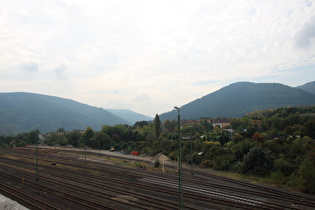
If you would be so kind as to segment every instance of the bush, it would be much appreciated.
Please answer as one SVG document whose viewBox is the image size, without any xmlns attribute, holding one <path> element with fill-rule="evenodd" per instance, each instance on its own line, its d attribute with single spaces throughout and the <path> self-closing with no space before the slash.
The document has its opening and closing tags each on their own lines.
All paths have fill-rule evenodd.
<svg viewBox="0 0 315 210">
<path fill-rule="evenodd" d="M 233 165 L 230 169 L 231 172 L 240 173 L 241 175 L 244 171 L 245 166 L 243 162 L 239 161 L 237 162 L 235 162 L 237 163 Z"/>
<path fill-rule="evenodd" d="M 275 171 L 279 171 L 280 172 L 286 176 L 288 176 L 293 173 L 294 169 L 295 169 L 294 165 L 290 163 L 283 158 L 282 157 L 280 158 L 275 160 L 274 163 L 274 169 Z"/>
<path fill-rule="evenodd" d="M 315 167 L 313 162 L 309 160 L 305 160 L 301 165 L 298 172 L 302 183 L 302 189 L 304 192 L 315 193 Z"/>
<path fill-rule="evenodd" d="M 273 184 L 280 185 L 281 185 L 285 184 L 286 178 L 284 174 L 279 171 L 275 171 L 277 172 L 272 172 L 270 175 L 271 180 Z"/>
<path fill-rule="evenodd" d="M 241 135 L 241 134 L 237 134 L 233 136 L 233 141 L 234 143 L 238 143 L 244 140 L 245 139 L 244 136 Z"/>
<path fill-rule="evenodd" d="M 26 145 L 26 144 L 23 140 L 22 142 L 16 143 L 16 147 L 25 147 Z"/>
<path fill-rule="evenodd" d="M 233 155 L 233 162 L 242 161 L 245 155 L 249 152 L 251 147 L 257 143 L 247 140 L 245 140 L 241 142 L 233 145 L 231 148 Z"/>
<path fill-rule="evenodd" d="M 288 178 L 287 183 L 288 186 L 293 188 L 296 189 L 300 187 L 301 186 L 301 182 L 300 181 L 296 175 L 292 173 Z"/>
<path fill-rule="evenodd" d="M 231 155 L 227 154 L 223 154 L 225 155 L 218 156 L 213 162 L 213 168 L 216 170 L 222 170 L 226 171 L 230 169 L 230 167 Z"/>
<path fill-rule="evenodd" d="M 279 139 L 275 139 L 273 140 L 269 140 L 265 141 L 265 142 L 262 146 L 262 147 L 267 148 L 268 148 L 275 154 L 281 154 L 283 150 L 283 145 L 280 144 L 284 143 Z"/>
<path fill-rule="evenodd" d="M 245 173 L 250 173 L 261 176 L 268 175 L 269 171 L 273 168 L 273 164 L 274 160 L 272 154 L 271 156 L 271 151 L 266 148 L 263 149 L 259 146 L 255 146 L 250 149 L 250 151 L 245 156 L 243 161 L 244 163 L 244 167 Z"/>
</svg>

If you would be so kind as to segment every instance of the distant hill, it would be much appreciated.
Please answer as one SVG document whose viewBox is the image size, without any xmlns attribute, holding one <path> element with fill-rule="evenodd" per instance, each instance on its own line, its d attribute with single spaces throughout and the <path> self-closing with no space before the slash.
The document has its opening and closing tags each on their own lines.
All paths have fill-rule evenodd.
<svg viewBox="0 0 315 210">
<path fill-rule="evenodd" d="M 300 86 L 296 87 L 296 88 L 307 91 L 311 93 L 315 94 L 315 81 L 311 82 L 310 82 Z"/>
<path fill-rule="evenodd" d="M 189 103 L 181 107 L 181 119 L 198 119 L 201 117 L 241 117 L 250 112 L 260 110 L 283 107 L 305 105 L 315 105 L 315 94 L 297 88 L 293 88 L 282 84 L 274 83 L 261 83 L 240 82 L 234 83 L 221 89 Z M 160 115 L 161 121 L 176 119 L 177 115 L 176 109 L 171 111 Z"/>
<path fill-rule="evenodd" d="M 127 109 L 106 109 L 106 110 L 119 117 L 124 119 L 129 122 L 130 122 L 130 125 L 134 125 L 137 121 L 152 121 L 153 119 L 154 118 L 141 114 L 137 113 Z"/>
<path fill-rule="evenodd" d="M 44 133 L 54 131 L 60 128 L 70 131 L 74 129 L 85 130 L 87 126 L 91 127 L 95 130 L 100 130 L 102 125 L 128 124 L 127 121 L 101 108 L 94 107 L 71 100 L 58 97 L 29 93 L 17 92 L 15 93 L 0 93 L 0 135 L 13 135 L 34 130 L 38 127 L 39 131 Z"/>
</svg>

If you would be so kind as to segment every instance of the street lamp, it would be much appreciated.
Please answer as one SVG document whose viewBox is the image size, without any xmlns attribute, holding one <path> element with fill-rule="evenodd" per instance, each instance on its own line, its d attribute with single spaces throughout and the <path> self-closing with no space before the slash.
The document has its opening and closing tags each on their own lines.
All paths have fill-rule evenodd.
<svg viewBox="0 0 315 210">
<path fill-rule="evenodd" d="M 35 136 L 36 142 L 35 154 L 36 158 L 36 167 L 35 169 L 36 173 L 35 171 L 36 175 L 35 180 L 38 181 L 39 181 L 38 174 L 38 146 L 39 132 L 38 127 L 36 130 L 36 138 Z"/>
<path fill-rule="evenodd" d="M 190 137 L 190 149 L 191 163 L 191 175 L 194 175 L 193 168 L 193 154 L 192 141 L 192 137 Z"/>
<path fill-rule="evenodd" d="M 183 191 L 182 174 L 182 157 L 181 144 L 181 140 L 180 123 L 180 108 L 176 106 L 174 108 L 177 110 L 178 114 L 178 147 L 179 159 L 178 163 L 179 181 L 179 209 L 183 209 Z"/>
</svg>

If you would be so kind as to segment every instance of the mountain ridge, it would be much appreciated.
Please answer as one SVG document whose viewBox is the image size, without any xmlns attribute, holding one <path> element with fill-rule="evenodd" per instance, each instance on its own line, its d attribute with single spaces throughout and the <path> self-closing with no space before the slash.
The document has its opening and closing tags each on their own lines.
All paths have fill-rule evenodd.
<svg viewBox="0 0 315 210">
<path fill-rule="evenodd" d="M 105 109 L 108 111 L 119 117 L 124 119 L 128 121 L 132 125 L 136 123 L 138 121 L 152 121 L 153 119 L 154 118 L 138 113 L 137 113 L 128 109 Z"/>
<path fill-rule="evenodd" d="M 27 92 L 14 92 L 10 93 L 0 93 L 0 135 L 11 135 L 36 129 L 37 127 L 42 132 L 51 132 L 63 127 L 65 130 L 84 129 L 88 126 L 98 131 L 102 125 L 127 124 L 131 125 L 136 121 L 151 121 L 153 118 L 137 113 L 127 109 L 106 109 L 95 107 L 72 100 L 59 97 Z M 315 105 L 315 94 L 310 91 L 315 91 L 315 82 L 311 82 L 294 88 L 280 83 L 264 83 L 242 82 L 236 82 L 222 88 L 186 104 L 181 107 L 181 119 L 198 119 L 202 117 L 241 117 L 250 112 L 260 110 L 290 106 Z M 168 119 L 177 119 L 177 112 L 173 110 L 169 112 L 163 113 L 159 116 L 162 122 Z"/>
<path fill-rule="evenodd" d="M 311 82 L 309 82 L 303 85 L 297 86 L 296 88 L 304 90 L 309 92 L 315 94 L 315 81 Z"/>
<path fill-rule="evenodd" d="M 241 117 L 250 112 L 259 110 L 291 106 L 306 105 L 315 105 L 315 94 L 303 90 L 278 83 L 264 83 L 242 82 L 236 82 L 222 88 L 186 104 L 181 107 L 181 119 L 198 119 L 202 117 Z M 173 110 L 160 115 L 161 122 L 167 119 L 171 120 L 176 119 L 177 111 Z"/>
<path fill-rule="evenodd" d="M 128 124 L 127 121 L 101 108 L 94 107 L 69 99 L 53 96 L 44 95 L 35 93 L 21 92 L 13 92 L 11 93 L 0 93 L 0 126 L 0 134 L 13 134 L 30 131 L 37 128 L 42 132 L 50 132 L 62 127 L 67 130 L 78 129 L 84 129 L 88 126 L 96 130 L 100 129 L 102 125 L 106 124 L 110 125 L 119 124 Z"/>
</svg>

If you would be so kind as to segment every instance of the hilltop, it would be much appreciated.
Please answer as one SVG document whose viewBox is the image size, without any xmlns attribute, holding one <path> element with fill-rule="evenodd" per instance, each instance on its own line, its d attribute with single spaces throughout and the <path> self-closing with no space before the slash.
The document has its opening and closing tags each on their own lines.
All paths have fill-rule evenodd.
<svg viewBox="0 0 315 210">
<path fill-rule="evenodd" d="M 315 94 L 304 90 L 277 83 L 263 83 L 241 82 L 237 82 L 224 87 L 219 90 L 195 100 L 181 107 L 181 119 L 198 119 L 202 117 L 241 117 L 252 111 L 292 106 L 311 105 L 315 105 Z M 176 118 L 178 112 L 174 110 L 160 115 L 160 119 L 163 121 L 167 119 L 171 120 Z M 305 85 L 300 87 L 305 88 Z"/>
<path fill-rule="evenodd" d="M 54 131 L 59 128 L 63 128 L 66 130 L 74 130 L 72 129 L 84 130 L 88 126 L 99 131 L 102 125 L 129 124 L 129 122 L 109 112 L 104 109 L 91 106 L 74 101 L 69 99 L 32 93 L 18 92 L 13 93 L 0 93 L 0 134 L 11 135 L 37 129 L 44 133 Z"/>
</svg>

